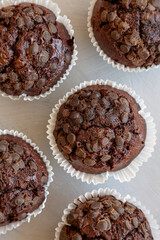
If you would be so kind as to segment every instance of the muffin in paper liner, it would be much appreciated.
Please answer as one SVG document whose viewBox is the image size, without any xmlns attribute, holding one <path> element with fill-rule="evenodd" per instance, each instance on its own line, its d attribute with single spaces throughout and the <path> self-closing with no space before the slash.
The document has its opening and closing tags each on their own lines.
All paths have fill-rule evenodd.
<svg viewBox="0 0 160 240">
<path fill-rule="evenodd" d="M 90 39 L 91 39 L 91 42 L 96 49 L 96 50 L 103 59 L 105 61 L 107 61 L 107 63 L 112 65 L 112 67 L 117 68 L 119 70 L 123 70 L 124 72 L 128 71 L 129 72 L 140 72 L 147 71 L 151 69 L 154 69 L 159 67 L 159 65 L 157 65 L 153 64 L 153 65 L 147 68 L 143 67 L 131 68 L 122 64 L 119 63 L 113 60 L 108 56 L 104 52 L 100 47 L 97 41 L 96 41 L 92 27 L 91 20 L 94 7 L 97 0 L 91 0 L 90 5 L 88 11 L 87 25 Z"/>
<path fill-rule="evenodd" d="M 62 16 L 60 16 L 61 11 L 57 4 L 52 0 L 29 0 L 31 1 L 25 0 L 4 0 L 0 1 L 0 9 L 4 7 L 6 7 L 10 5 L 14 5 L 19 4 L 23 2 L 27 3 L 27 2 L 41 5 L 47 8 L 53 12 L 56 16 L 57 17 L 57 21 L 63 24 L 66 28 L 70 36 L 73 37 L 74 35 L 74 31 L 70 21 L 67 17 L 66 15 Z M 35 96 L 29 96 L 25 94 L 22 94 L 18 96 L 15 96 L 9 95 L 4 92 L 0 90 L 0 95 L 4 97 L 8 97 L 13 100 L 17 100 L 22 99 L 25 101 L 29 101 L 38 100 L 41 98 L 45 98 L 46 97 L 56 90 L 63 82 L 63 81 L 67 79 L 67 77 L 72 69 L 76 64 L 77 59 L 78 61 L 77 53 L 78 55 L 77 46 L 74 38 L 74 48 L 71 62 L 66 71 L 63 75 L 57 82 L 56 84 L 47 91 L 45 93 Z"/>
<path fill-rule="evenodd" d="M 106 195 L 112 195 L 119 200 L 120 200 L 125 203 L 127 201 L 133 204 L 137 207 L 142 210 L 148 221 L 150 225 L 152 233 L 154 240 L 159 240 L 160 238 L 160 226 L 156 223 L 158 222 L 154 219 L 153 215 L 151 215 L 149 210 L 147 210 L 145 206 L 142 205 L 140 201 L 137 201 L 135 197 L 130 197 L 132 196 L 128 195 L 123 198 L 120 193 L 119 193 L 114 189 L 110 189 L 108 188 L 104 189 L 100 188 L 99 190 L 93 190 L 90 194 L 90 192 L 85 193 L 85 194 L 80 196 L 71 203 L 68 206 L 63 212 L 64 215 L 62 217 L 62 222 L 58 223 L 58 227 L 55 230 L 55 236 L 54 240 L 59 240 L 61 231 L 64 225 L 67 224 L 66 218 L 69 213 L 70 213 L 72 209 L 75 209 L 77 205 L 79 205 L 87 200 L 89 200 L 96 197 L 102 197 Z"/>
<path fill-rule="evenodd" d="M 142 166 L 144 162 L 147 162 L 149 157 L 151 157 L 153 150 L 154 152 L 154 147 L 156 143 L 156 132 L 155 125 L 151 116 L 150 113 L 145 111 L 146 107 L 143 100 L 135 93 L 135 91 L 129 88 L 125 85 L 117 84 L 114 82 L 109 80 L 103 81 L 105 80 L 92 80 L 89 82 L 84 82 L 74 88 L 64 96 L 63 99 L 60 99 L 58 104 L 55 105 L 50 116 L 47 127 L 47 137 L 49 140 L 50 147 L 55 158 L 60 165 L 66 172 L 71 174 L 72 177 L 76 177 L 77 179 L 81 179 L 82 182 L 87 182 L 88 184 L 92 183 L 95 185 L 104 183 L 108 178 L 108 177 L 113 176 L 117 180 L 121 182 L 127 182 L 131 181 L 131 179 L 135 177 L 137 172 L 139 171 L 140 166 Z M 108 85 L 114 88 L 125 91 L 133 97 L 139 105 L 141 109 L 138 113 L 145 119 L 147 131 L 146 135 L 145 146 L 141 152 L 126 168 L 113 172 L 107 172 L 99 174 L 89 174 L 84 172 L 78 171 L 65 159 L 63 155 L 59 150 L 56 143 L 55 139 L 53 135 L 53 131 L 55 127 L 57 115 L 58 111 L 62 104 L 66 101 L 69 96 L 83 88 L 91 85 Z"/>
<path fill-rule="evenodd" d="M 31 145 L 36 152 L 39 153 L 40 156 L 44 163 L 45 163 L 48 174 L 48 180 L 47 185 L 44 186 L 45 192 L 45 198 L 41 205 L 35 210 L 31 213 L 28 213 L 26 218 L 20 221 L 14 222 L 4 226 L 0 226 L 0 235 L 2 234 L 6 234 L 8 230 L 9 231 L 10 231 L 20 226 L 22 223 L 27 222 L 29 223 L 33 215 L 35 217 L 40 214 L 45 207 L 45 204 L 47 200 L 47 196 L 49 195 L 48 188 L 53 180 L 53 176 L 54 174 L 52 171 L 53 168 L 52 167 L 50 164 L 50 162 L 43 153 L 43 152 L 39 150 L 35 143 L 33 143 L 29 138 L 28 140 L 27 136 L 20 132 L 20 134 L 18 131 L 10 130 L 4 129 L 6 130 L 0 130 L 0 135 L 4 135 L 7 134 L 11 135 L 15 137 L 18 137 L 22 139 L 30 145 Z"/>
</svg>

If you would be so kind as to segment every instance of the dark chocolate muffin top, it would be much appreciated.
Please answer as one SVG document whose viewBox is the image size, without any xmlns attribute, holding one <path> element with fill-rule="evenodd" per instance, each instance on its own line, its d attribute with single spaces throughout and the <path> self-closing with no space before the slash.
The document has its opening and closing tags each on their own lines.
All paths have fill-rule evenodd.
<svg viewBox="0 0 160 240">
<path fill-rule="evenodd" d="M 92 22 L 93 31 L 96 39 L 99 45 L 107 55 L 117 62 L 129 67 L 133 68 L 140 67 L 144 67 L 146 68 L 154 64 L 156 65 L 160 64 L 160 1 L 158 0 L 97 0 L 93 11 Z"/>
<path fill-rule="evenodd" d="M 139 154 L 145 145 L 146 129 L 146 125 L 144 120 L 138 112 L 140 110 L 139 106 L 133 98 L 126 92 L 111 87 L 106 85 L 95 85 L 93 86 L 89 86 L 71 95 L 64 104 L 62 104 L 57 115 L 56 125 L 53 133 L 59 149 L 76 170 L 88 173 L 100 173 L 108 171 L 115 171 L 125 167 Z"/>
<path fill-rule="evenodd" d="M 73 52 L 73 38 L 70 37 L 64 25 L 58 22 L 54 13 L 42 6 L 29 3 L 22 3 L 18 5 L 6 7 L 0 10 L 0 89 L 10 95 L 18 95 L 25 94 L 31 96 L 38 95 L 47 91 L 51 87 L 57 83 L 63 75 L 70 64 Z"/>
<path fill-rule="evenodd" d="M 110 195 L 106 195 L 108 196 L 94 198 L 78 205 L 73 211 L 72 209 L 70 213 L 67 217 L 67 225 L 62 228 L 60 236 L 60 240 L 115 240 L 153 240 L 151 230 L 148 222 L 143 212 L 135 206 L 128 202 L 124 203 L 121 201 Z"/>
<path fill-rule="evenodd" d="M 46 185 L 48 180 L 48 173 L 45 164 L 38 153 L 27 143 L 19 137 L 15 137 L 11 135 L 1 135 L 0 138 L 0 226 L 1 226 L 17 221 L 21 220 L 27 217 L 27 213 L 31 213 L 41 205 L 45 198 L 45 192 L 44 185 Z"/>
</svg>

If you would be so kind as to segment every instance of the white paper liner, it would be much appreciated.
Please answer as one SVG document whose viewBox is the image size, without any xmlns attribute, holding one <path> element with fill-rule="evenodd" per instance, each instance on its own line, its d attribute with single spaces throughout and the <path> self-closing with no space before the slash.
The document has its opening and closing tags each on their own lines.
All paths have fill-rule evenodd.
<svg viewBox="0 0 160 240">
<path fill-rule="evenodd" d="M 160 238 L 160 228 L 156 221 L 150 213 L 150 211 L 146 209 L 146 207 L 142 205 L 140 201 L 137 201 L 135 197 L 131 197 L 130 194 L 123 198 L 120 193 L 119 193 L 114 189 L 107 189 L 109 188 L 104 189 L 100 188 L 99 190 L 94 190 L 90 193 L 91 192 L 87 192 L 86 194 L 80 196 L 71 203 L 69 204 L 67 209 L 64 210 L 64 214 L 62 218 L 62 222 L 58 223 L 58 227 L 55 230 L 55 239 L 53 240 L 59 240 L 60 234 L 63 227 L 66 223 L 68 226 L 66 219 L 67 215 L 71 212 L 71 210 L 76 208 L 76 206 L 86 201 L 95 197 L 102 197 L 106 195 L 112 195 L 116 198 L 122 201 L 122 202 L 126 202 L 127 201 L 133 204 L 143 211 L 150 225 L 152 232 L 152 233 L 154 240 L 159 240 Z"/>
<path fill-rule="evenodd" d="M 43 155 L 43 152 L 39 150 L 39 149 L 36 145 L 36 144 L 31 141 L 31 140 L 27 138 L 27 136 L 20 132 L 20 134 L 18 131 L 10 130 L 4 129 L 6 130 L 0 130 L 0 135 L 8 134 L 13 136 L 18 137 L 22 139 L 26 142 L 30 144 L 37 153 L 39 153 L 39 154 L 46 166 L 48 174 L 48 180 L 47 185 L 44 186 L 45 190 L 45 199 L 41 205 L 34 211 L 32 213 L 28 213 L 26 218 L 21 221 L 16 221 L 18 222 L 11 223 L 5 226 L 1 226 L 0 229 L 0 235 L 2 234 L 6 234 L 8 230 L 9 231 L 10 231 L 20 226 L 22 223 L 27 222 L 29 223 L 31 219 L 32 216 L 36 217 L 36 216 L 40 214 L 45 207 L 45 204 L 47 200 L 47 196 L 49 195 L 48 188 L 51 183 L 52 181 L 53 183 L 53 177 L 54 173 L 52 171 L 53 168 L 52 167 L 50 164 L 50 163 L 49 159 L 48 161 L 45 155 Z"/>
<path fill-rule="evenodd" d="M 151 69 L 154 69 L 159 67 L 159 65 L 157 65 L 153 64 L 153 65 L 147 68 L 143 67 L 131 68 L 117 62 L 113 60 L 108 56 L 104 52 L 100 47 L 98 43 L 95 38 L 93 30 L 91 23 L 91 20 L 94 7 L 97 0 L 92 0 L 90 3 L 89 9 L 88 10 L 87 27 L 88 27 L 89 37 L 91 38 L 91 42 L 96 49 L 96 50 L 103 59 L 105 61 L 107 61 L 107 63 L 112 65 L 112 67 L 117 68 L 119 70 L 123 70 L 124 72 L 128 71 L 129 72 L 140 72 L 147 71 Z"/>
<path fill-rule="evenodd" d="M 0 3 L 0 9 L 7 6 L 11 5 L 15 5 L 20 3 L 25 2 L 33 3 L 41 5 L 51 10 L 56 15 L 57 19 L 57 21 L 63 24 L 66 28 L 71 38 L 72 37 L 74 36 L 74 31 L 70 21 L 67 17 L 66 15 L 62 16 L 60 16 L 61 11 L 57 4 L 52 0 L 8 0 L 1 0 Z M 67 77 L 72 69 L 76 64 L 78 51 L 76 50 L 77 48 L 77 46 L 74 38 L 74 49 L 72 57 L 71 63 L 68 67 L 66 71 L 57 83 L 47 91 L 44 93 L 37 96 L 29 96 L 25 94 L 23 94 L 19 96 L 15 96 L 9 95 L 4 92 L 0 90 L 0 95 L 4 97 L 8 97 L 13 100 L 17 100 L 22 99 L 26 101 L 29 100 L 27 101 L 39 100 L 41 97 L 44 98 L 46 97 L 57 89 L 63 81 L 67 79 Z"/>
<path fill-rule="evenodd" d="M 128 182 L 135 177 L 137 172 L 139 171 L 139 167 L 143 165 L 144 162 L 147 162 L 149 157 L 151 157 L 153 150 L 154 152 L 154 147 L 156 143 L 156 132 L 155 125 L 151 116 L 149 112 L 145 112 L 146 107 L 143 100 L 137 95 L 136 95 L 135 91 L 129 88 L 125 85 L 118 84 L 109 80 L 103 81 L 105 80 L 92 80 L 89 82 L 85 82 L 76 87 L 71 89 L 71 92 L 66 93 L 66 94 L 63 98 L 58 101 L 60 102 L 54 106 L 56 107 L 52 109 L 52 113 L 50 115 L 50 119 L 47 126 L 47 138 L 49 139 L 50 147 L 55 158 L 60 165 L 66 172 L 71 174 L 72 177 L 76 177 L 77 179 L 81 179 L 82 182 L 87 182 L 88 184 L 92 183 L 96 185 L 104 183 L 108 178 L 109 176 L 113 176 L 117 180 L 121 182 Z M 107 172 L 99 174 L 90 174 L 83 172 L 78 171 L 65 159 L 63 155 L 59 150 L 56 143 L 55 139 L 53 135 L 53 131 L 55 127 L 56 122 L 57 114 L 61 105 L 66 101 L 69 96 L 83 88 L 84 88 L 90 85 L 108 85 L 118 89 L 123 90 L 131 95 L 136 101 L 140 105 L 141 111 L 140 109 L 139 114 L 145 119 L 147 128 L 147 133 L 145 142 L 145 146 L 139 155 L 125 168 L 121 170 L 114 172 Z"/>
</svg>

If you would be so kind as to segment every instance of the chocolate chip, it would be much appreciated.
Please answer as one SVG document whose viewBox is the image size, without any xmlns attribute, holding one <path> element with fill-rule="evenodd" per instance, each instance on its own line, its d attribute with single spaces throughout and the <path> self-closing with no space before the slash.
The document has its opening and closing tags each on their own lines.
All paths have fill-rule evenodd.
<svg viewBox="0 0 160 240">
<path fill-rule="evenodd" d="M 119 100 L 122 105 L 129 106 L 129 103 L 126 98 L 122 97 L 119 99 Z"/>
<path fill-rule="evenodd" d="M 43 15 L 43 10 L 36 6 L 34 6 L 34 10 L 37 11 L 35 12 L 41 15 Z"/>
<path fill-rule="evenodd" d="M 130 47 L 126 45 L 122 45 L 121 44 L 120 49 L 123 53 L 128 53 L 130 51 Z"/>
<path fill-rule="evenodd" d="M 47 176 L 42 176 L 41 181 L 42 185 L 46 185 L 48 180 Z"/>
<path fill-rule="evenodd" d="M 62 113 L 63 117 L 67 117 L 65 118 L 69 117 L 70 113 L 69 109 L 64 109 Z"/>
<path fill-rule="evenodd" d="M 95 117 L 95 113 L 93 108 L 86 108 L 85 111 L 85 116 L 88 121 L 90 121 L 94 119 Z"/>
<path fill-rule="evenodd" d="M 1 211 L 0 213 L 0 223 L 3 223 L 5 220 L 5 216 Z"/>
<path fill-rule="evenodd" d="M 121 35 L 117 32 L 119 31 L 115 30 L 111 32 L 111 38 L 116 41 L 117 39 L 118 41 L 121 37 Z"/>
<path fill-rule="evenodd" d="M 124 213 L 124 209 L 121 205 L 119 206 L 114 206 L 115 209 L 118 213 L 123 214 Z"/>
<path fill-rule="evenodd" d="M 84 161 L 85 165 L 90 166 L 94 166 L 96 163 L 96 161 L 90 158 L 86 158 Z"/>
<path fill-rule="evenodd" d="M 21 28 L 23 27 L 25 23 L 24 24 L 24 19 L 21 17 L 20 16 L 17 20 L 17 25 L 20 29 Z"/>
<path fill-rule="evenodd" d="M 21 169 L 25 168 L 25 165 L 22 159 L 20 159 L 20 160 L 13 164 L 12 167 L 14 170 L 16 174 L 20 168 Z"/>
<path fill-rule="evenodd" d="M 104 162 L 106 162 L 110 160 L 111 158 L 111 156 L 109 155 L 105 155 L 101 157 L 101 161 Z"/>
<path fill-rule="evenodd" d="M 20 155 L 17 153 L 11 153 L 10 155 L 10 159 L 12 159 L 12 161 L 18 161 L 20 159 Z"/>
<path fill-rule="evenodd" d="M 116 12 L 111 12 L 107 14 L 107 18 L 108 22 L 113 22 L 115 19 L 117 15 Z"/>
<path fill-rule="evenodd" d="M 44 31 L 42 37 L 43 35 L 43 39 L 47 42 L 49 42 L 51 40 L 51 36 L 49 32 L 48 31 Z"/>
<path fill-rule="evenodd" d="M 0 73 L 0 82 L 5 82 L 6 81 L 8 77 L 6 73 L 2 73 L 4 74 Z"/>
<path fill-rule="evenodd" d="M 36 81 L 38 78 L 38 74 L 35 72 L 34 72 L 30 74 L 28 78 L 29 81 Z"/>
<path fill-rule="evenodd" d="M 90 99 L 99 99 L 101 96 L 100 92 L 94 92 L 90 95 Z"/>
<path fill-rule="evenodd" d="M 118 95 L 116 93 L 112 92 L 111 91 L 108 95 L 110 99 L 111 98 L 113 100 L 114 100 L 118 99 Z"/>
<path fill-rule="evenodd" d="M 138 218 L 137 217 L 133 217 L 132 222 L 135 228 L 138 228 L 138 224 L 139 226 L 138 222 Z"/>
<path fill-rule="evenodd" d="M 42 51 L 40 54 L 39 58 L 39 62 L 43 64 L 47 63 L 49 59 L 49 53 L 47 51 L 43 50 Z"/>
<path fill-rule="evenodd" d="M 77 107 L 77 110 L 81 112 L 85 110 L 87 106 L 87 104 L 85 100 L 83 98 L 83 101 L 82 99 Z"/>
<path fill-rule="evenodd" d="M 27 90 L 28 90 L 33 87 L 34 83 L 34 81 L 27 81 L 26 83 L 25 81 L 24 89 Z"/>
<path fill-rule="evenodd" d="M 108 217 L 107 219 L 99 221 L 96 226 L 97 229 L 102 232 L 105 231 L 109 231 L 111 228 L 111 223 Z"/>
<path fill-rule="evenodd" d="M 71 133 L 69 135 L 68 133 L 67 140 L 70 144 L 72 144 L 76 141 L 76 137 L 75 134 Z"/>
<path fill-rule="evenodd" d="M 5 140 L 1 140 L 0 143 L 0 152 L 4 152 L 7 151 L 9 143 L 8 145 L 8 142 Z"/>
<path fill-rule="evenodd" d="M 81 158 L 86 158 L 86 154 L 85 150 L 81 148 L 77 148 L 76 153 L 77 156 Z"/>
<path fill-rule="evenodd" d="M 35 15 L 34 20 L 38 23 L 42 23 L 43 21 L 42 17 L 38 15 Z"/>
<path fill-rule="evenodd" d="M 125 112 L 123 113 L 122 113 L 120 117 L 122 122 L 123 123 L 127 123 L 128 121 L 128 114 L 129 113 Z"/>
<path fill-rule="evenodd" d="M 129 220 L 125 220 L 125 224 L 126 228 L 130 231 L 133 229 L 132 225 Z"/>
<path fill-rule="evenodd" d="M 92 148 L 93 152 L 97 153 L 98 152 L 100 151 L 100 147 L 98 141 L 97 140 L 93 142 Z"/>
<path fill-rule="evenodd" d="M 102 22 L 106 22 L 107 18 L 107 15 L 108 13 L 105 9 L 103 12 L 102 10 L 101 16 L 101 20 Z"/>
<path fill-rule="evenodd" d="M 103 205 L 106 207 L 104 208 L 108 208 L 112 207 L 112 204 L 110 200 L 104 200 L 103 203 Z"/>
<path fill-rule="evenodd" d="M 46 81 L 46 79 L 44 78 L 42 78 L 36 83 L 37 87 L 41 88 L 45 85 Z"/>
<path fill-rule="evenodd" d="M 78 233 L 77 233 L 73 235 L 71 239 L 72 240 L 82 240 L 82 236 Z"/>
<path fill-rule="evenodd" d="M 66 154 L 70 154 L 72 152 L 72 148 L 69 146 L 64 146 L 64 148 L 63 148 Z"/>
<path fill-rule="evenodd" d="M 60 145 L 65 146 L 66 144 L 66 140 L 65 136 L 58 136 L 58 140 L 60 144 Z"/>
<path fill-rule="evenodd" d="M 124 38 L 126 44 L 130 46 L 136 46 L 140 41 L 140 39 L 139 32 L 137 32 L 136 30 L 130 35 L 126 35 Z"/>
<path fill-rule="evenodd" d="M 69 64 L 70 63 L 72 58 L 71 53 L 67 50 L 65 53 L 65 62 Z"/>
<path fill-rule="evenodd" d="M 150 53 L 149 52 L 146 48 L 140 48 L 138 51 L 138 53 L 139 57 L 145 60 L 149 57 Z"/>
<path fill-rule="evenodd" d="M 155 11 L 155 7 L 150 3 L 148 3 L 148 9 L 151 11 Z"/>
<path fill-rule="evenodd" d="M 95 212 L 97 211 L 92 211 L 94 212 L 89 213 L 89 217 L 93 218 L 97 218 L 99 216 L 100 212 L 99 211 Z"/>
<path fill-rule="evenodd" d="M 25 16 L 24 19 L 25 24 L 29 27 L 32 25 L 32 21 L 30 17 L 29 16 Z"/>
<path fill-rule="evenodd" d="M 37 171 L 37 168 L 38 170 L 36 163 L 33 161 L 29 161 L 29 164 L 28 162 L 30 169 L 32 169 L 33 171 Z"/>
<path fill-rule="evenodd" d="M 118 24 L 118 29 L 120 33 L 123 33 L 127 31 L 130 27 L 131 26 L 127 23 L 122 21 L 123 22 L 120 22 L 119 26 Z"/>
<path fill-rule="evenodd" d="M 54 72 L 57 70 L 58 66 L 58 64 L 59 60 L 56 58 L 54 58 L 54 59 L 50 66 L 51 71 Z"/>
<path fill-rule="evenodd" d="M 18 79 L 18 75 L 14 72 L 10 72 L 8 75 L 8 76 L 12 83 L 13 81 L 13 83 L 16 82 Z"/>
<path fill-rule="evenodd" d="M 158 0 L 152 0 L 152 5 L 155 7 L 160 8 L 160 1 Z"/>
<path fill-rule="evenodd" d="M 122 147 L 124 143 L 124 141 L 122 137 L 120 136 L 116 136 L 115 141 L 116 145 L 120 147 Z"/>
<path fill-rule="evenodd" d="M 93 152 L 92 148 L 91 143 L 86 143 L 87 150 L 91 153 Z"/>
<path fill-rule="evenodd" d="M 17 206 L 21 206 L 24 202 L 24 198 L 23 198 L 20 196 L 19 196 L 15 198 L 15 203 Z"/>
<path fill-rule="evenodd" d="M 102 101 L 103 104 L 106 109 L 109 108 L 110 104 L 110 103 L 104 96 L 101 101 Z"/>
<path fill-rule="evenodd" d="M 24 9 L 25 14 L 29 16 L 33 16 L 34 14 L 33 8 L 31 7 Z"/>
<path fill-rule="evenodd" d="M 130 214 L 131 214 L 135 211 L 136 207 L 132 204 L 127 202 L 125 205 L 125 211 Z"/>
<path fill-rule="evenodd" d="M 30 50 L 33 55 L 34 55 L 38 54 L 39 50 L 39 44 L 38 46 L 37 42 L 35 42 L 31 45 Z"/>
<path fill-rule="evenodd" d="M 57 29 L 55 25 L 56 24 L 50 23 L 49 22 L 48 26 L 50 33 L 55 34 L 57 33 Z"/>
<path fill-rule="evenodd" d="M 122 5 L 128 9 L 130 4 L 132 0 L 122 0 Z"/>
<path fill-rule="evenodd" d="M 90 208 L 94 210 L 99 209 L 103 207 L 102 203 L 98 202 L 93 202 L 90 207 L 92 207 Z"/>
<path fill-rule="evenodd" d="M 37 196 L 35 197 L 34 197 L 33 201 L 33 205 L 37 205 L 38 201 L 39 201 L 39 197 Z"/>
</svg>

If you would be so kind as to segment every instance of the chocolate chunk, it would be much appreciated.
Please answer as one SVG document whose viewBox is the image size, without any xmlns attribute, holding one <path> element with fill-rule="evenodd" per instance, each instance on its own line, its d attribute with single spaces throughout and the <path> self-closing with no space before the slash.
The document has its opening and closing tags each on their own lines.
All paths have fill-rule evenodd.
<svg viewBox="0 0 160 240">
<path fill-rule="evenodd" d="M 40 52 L 39 61 L 42 65 L 43 64 L 47 63 L 49 59 L 49 53 L 47 52 L 48 51 L 42 50 L 41 54 Z"/>
<path fill-rule="evenodd" d="M 111 98 L 113 100 L 114 100 L 118 99 L 118 95 L 116 93 L 112 92 L 111 91 L 108 95 L 110 99 Z"/>
<path fill-rule="evenodd" d="M 125 225 L 128 230 L 131 231 L 133 227 L 132 228 L 132 224 L 128 221 L 130 220 L 125 220 Z"/>
<path fill-rule="evenodd" d="M 54 58 L 54 59 L 50 66 L 52 72 L 55 72 L 57 70 L 58 66 L 58 64 L 59 60 L 56 58 Z"/>
<path fill-rule="evenodd" d="M 17 206 L 21 206 L 24 202 L 24 198 L 20 197 L 22 196 L 17 196 L 15 199 L 15 203 Z"/>
<path fill-rule="evenodd" d="M 115 141 L 116 145 L 120 147 L 122 147 L 124 143 L 124 141 L 122 137 L 120 136 L 116 136 Z"/>
<path fill-rule="evenodd" d="M 97 140 L 93 142 L 92 148 L 93 152 L 97 153 L 98 152 L 100 151 L 101 147 L 100 148 L 99 144 Z"/>
<path fill-rule="evenodd" d="M 70 114 L 70 113 L 69 109 L 64 109 L 62 115 L 64 116 L 62 117 L 68 118 Z"/>
<path fill-rule="evenodd" d="M 4 140 L 1 140 L 0 143 L 0 152 L 4 152 L 7 151 L 8 147 L 8 142 Z"/>
<path fill-rule="evenodd" d="M 83 99 L 84 100 L 80 101 L 77 107 L 77 110 L 81 112 L 85 110 L 87 106 L 87 104 L 85 100 Z"/>
<path fill-rule="evenodd" d="M 103 207 L 102 203 L 98 202 L 93 202 L 90 207 L 92 208 L 90 209 L 96 210 L 97 209 L 101 209 Z"/>
<path fill-rule="evenodd" d="M 42 23 L 43 21 L 42 17 L 38 15 L 35 15 L 34 20 L 38 23 Z"/>
<path fill-rule="evenodd" d="M 52 22 L 55 23 L 56 19 L 56 17 L 54 13 L 52 14 L 48 14 L 47 13 L 46 18 L 48 22 Z"/>
<path fill-rule="evenodd" d="M 95 117 L 95 113 L 93 108 L 86 108 L 85 111 L 85 116 L 88 121 L 90 121 L 94 119 Z"/>
<path fill-rule="evenodd" d="M 68 62 L 68 65 L 71 61 L 72 57 L 71 53 L 67 50 L 65 53 L 65 60 L 67 64 Z"/>
<path fill-rule="evenodd" d="M 86 153 L 84 149 L 80 148 L 77 148 L 76 153 L 77 156 L 81 158 L 85 158 L 86 157 Z"/>
<path fill-rule="evenodd" d="M 139 57 L 145 60 L 149 57 L 150 53 L 149 52 L 146 48 L 140 48 L 138 51 L 138 53 Z"/>
<path fill-rule="evenodd" d="M 36 82 L 37 87 L 41 88 L 45 85 L 46 81 L 46 79 L 44 78 L 40 78 L 42 79 L 39 79 L 37 83 Z"/>
<path fill-rule="evenodd" d="M 115 12 L 111 12 L 107 14 L 107 18 L 108 22 L 113 22 L 115 19 L 117 15 L 117 13 Z"/>
<path fill-rule="evenodd" d="M 28 216 L 26 215 L 28 214 L 24 213 L 18 216 L 18 220 L 20 221 L 26 218 Z"/>
<path fill-rule="evenodd" d="M 119 218 L 119 214 L 114 208 L 110 208 L 112 209 L 109 209 L 110 214 L 110 218 L 115 221 Z"/>
<path fill-rule="evenodd" d="M 126 54 L 127 53 L 130 51 L 130 47 L 126 45 L 121 45 L 120 48 L 121 51 Z"/>
<path fill-rule="evenodd" d="M 49 32 L 48 31 L 44 31 L 42 37 L 43 35 L 43 39 L 48 43 L 51 39 L 51 36 Z"/>
<path fill-rule="evenodd" d="M 35 197 L 34 197 L 33 201 L 33 205 L 37 205 L 39 200 L 39 197 L 37 196 Z"/>
<path fill-rule="evenodd" d="M 71 240 L 82 240 L 82 236 L 78 233 L 77 233 L 73 235 Z"/>
<path fill-rule="evenodd" d="M 33 161 L 29 161 L 29 164 L 28 162 L 30 169 L 32 169 L 33 171 L 37 171 L 37 168 L 38 170 L 36 163 Z"/>
<path fill-rule="evenodd" d="M 75 219 L 76 219 L 77 215 L 75 213 L 71 212 L 72 213 L 68 214 L 66 219 L 68 224 L 72 224 Z"/>
<path fill-rule="evenodd" d="M 70 127 L 71 126 L 67 123 L 66 122 L 63 126 L 63 130 L 65 133 L 69 133 Z"/>
<path fill-rule="evenodd" d="M 8 77 L 6 73 L 2 74 L 1 72 L 0 74 L 0 82 L 5 82 L 6 81 Z"/>
<path fill-rule="evenodd" d="M 18 79 L 18 75 L 14 72 L 10 72 L 8 75 L 9 78 L 12 83 L 15 83 Z"/>
<path fill-rule="evenodd" d="M 22 159 L 20 159 L 20 160 L 13 164 L 12 165 L 13 170 L 14 168 L 15 173 L 17 173 L 19 169 L 21 169 L 25 168 L 25 165 Z"/>
<path fill-rule="evenodd" d="M 99 99 L 101 96 L 102 95 L 98 92 L 94 92 L 90 95 L 90 99 Z"/>
<path fill-rule="evenodd" d="M 76 141 L 76 137 L 75 134 L 71 133 L 69 133 L 67 137 L 67 141 L 71 144 L 72 144 Z"/>
<path fill-rule="evenodd" d="M 33 55 L 37 55 L 39 51 L 39 44 L 38 46 L 37 42 L 35 42 L 31 45 L 30 50 Z"/>
<path fill-rule="evenodd" d="M 47 176 L 42 176 L 41 181 L 41 182 L 43 186 L 47 184 L 48 179 Z"/>
<path fill-rule="evenodd" d="M 160 1 L 158 0 L 152 0 L 152 5 L 155 7 L 160 8 Z"/>
<path fill-rule="evenodd" d="M 139 222 L 138 224 L 138 219 L 139 218 L 135 217 L 132 219 L 132 223 L 135 228 L 138 228 Z"/>
<path fill-rule="evenodd" d="M 30 17 L 29 16 L 25 16 L 24 19 L 24 21 L 27 27 L 30 27 L 32 25 L 32 21 Z"/>
<path fill-rule="evenodd" d="M 72 119 L 76 119 L 81 117 L 79 116 L 81 116 L 79 112 L 74 111 L 72 112 L 71 113 L 69 117 Z"/>
<path fill-rule="evenodd" d="M 34 6 L 34 10 L 37 11 L 35 12 L 41 15 L 43 15 L 43 10 L 40 8 L 36 6 Z"/>
<path fill-rule="evenodd" d="M 70 105 L 74 107 L 78 106 L 79 104 L 79 100 L 77 96 L 76 96 L 70 100 Z"/>
<path fill-rule="evenodd" d="M 34 14 L 33 8 L 31 7 L 27 7 L 29 8 L 25 8 L 24 11 L 27 16 L 31 16 L 31 18 Z"/>
<path fill-rule="evenodd" d="M 103 155 L 105 156 L 101 157 L 101 161 L 104 162 L 106 162 L 110 160 L 111 158 L 111 156 L 109 155 Z"/>
<path fill-rule="evenodd" d="M 119 26 L 118 24 L 118 29 L 120 33 L 123 33 L 127 31 L 130 27 L 131 26 L 127 23 L 122 21 L 123 22 L 120 22 Z"/>
<path fill-rule="evenodd" d="M 135 211 L 136 207 L 132 204 L 128 202 L 125 204 L 125 211 L 130 214 L 131 214 Z"/>
<path fill-rule="evenodd" d="M 109 139 L 105 137 L 105 139 L 104 137 L 101 141 L 102 147 L 107 147 L 105 146 L 109 144 Z"/>
<path fill-rule="evenodd" d="M 1 211 L 0 214 L 0 223 L 3 223 L 5 221 L 5 217 L 3 213 Z"/>
<path fill-rule="evenodd" d="M 128 114 L 129 113 L 125 112 L 123 113 L 122 113 L 120 118 L 121 118 L 122 123 L 127 123 L 128 121 Z"/>
<path fill-rule="evenodd" d="M 102 22 L 106 22 L 108 13 L 105 9 L 103 12 L 102 10 L 101 16 L 101 20 Z"/>
<path fill-rule="evenodd" d="M 108 219 L 102 220 L 97 223 L 96 227 L 99 231 L 103 232 L 104 231 L 109 231 L 111 228 L 111 223 L 109 219 L 108 217 Z"/>
<path fill-rule="evenodd" d="M 87 150 L 91 153 L 93 152 L 91 143 L 86 143 Z"/>
<path fill-rule="evenodd" d="M 84 163 L 88 166 L 94 166 L 96 163 L 96 161 L 90 158 L 86 158 L 84 161 Z"/>
<path fill-rule="evenodd" d="M 117 32 L 119 31 L 115 30 L 111 32 L 111 38 L 116 41 L 117 39 L 118 41 L 121 37 L 121 35 Z"/>
<path fill-rule="evenodd" d="M 136 0 L 137 5 L 142 9 L 146 8 L 147 4 L 148 4 L 148 0 Z"/>
<path fill-rule="evenodd" d="M 34 72 L 30 74 L 28 78 L 30 82 L 31 81 L 36 81 L 38 78 L 38 74 L 35 72 Z"/>
<path fill-rule="evenodd" d="M 26 82 L 24 86 L 25 90 L 28 90 L 33 87 L 34 83 L 34 81 L 30 81 Z"/>
<path fill-rule="evenodd" d="M 132 0 L 122 0 L 122 5 L 126 8 L 128 9 L 130 4 Z"/>
<path fill-rule="evenodd" d="M 55 34 L 57 33 L 57 29 L 55 25 L 56 24 L 50 23 L 49 22 L 48 26 L 50 33 Z"/>
<path fill-rule="evenodd" d="M 20 155 L 17 153 L 11 153 L 9 157 L 11 159 L 13 160 L 11 161 L 18 161 L 20 159 Z"/>
<path fill-rule="evenodd" d="M 20 29 L 21 28 L 23 27 L 25 23 L 24 24 L 24 19 L 21 17 L 20 16 L 17 20 L 17 25 Z"/>
<path fill-rule="evenodd" d="M 124 139 L 128 142 L 130 142 L 132 137 L 132 133 L 128 132 L 126 135 L 126 139 Z"/>
</svg>

